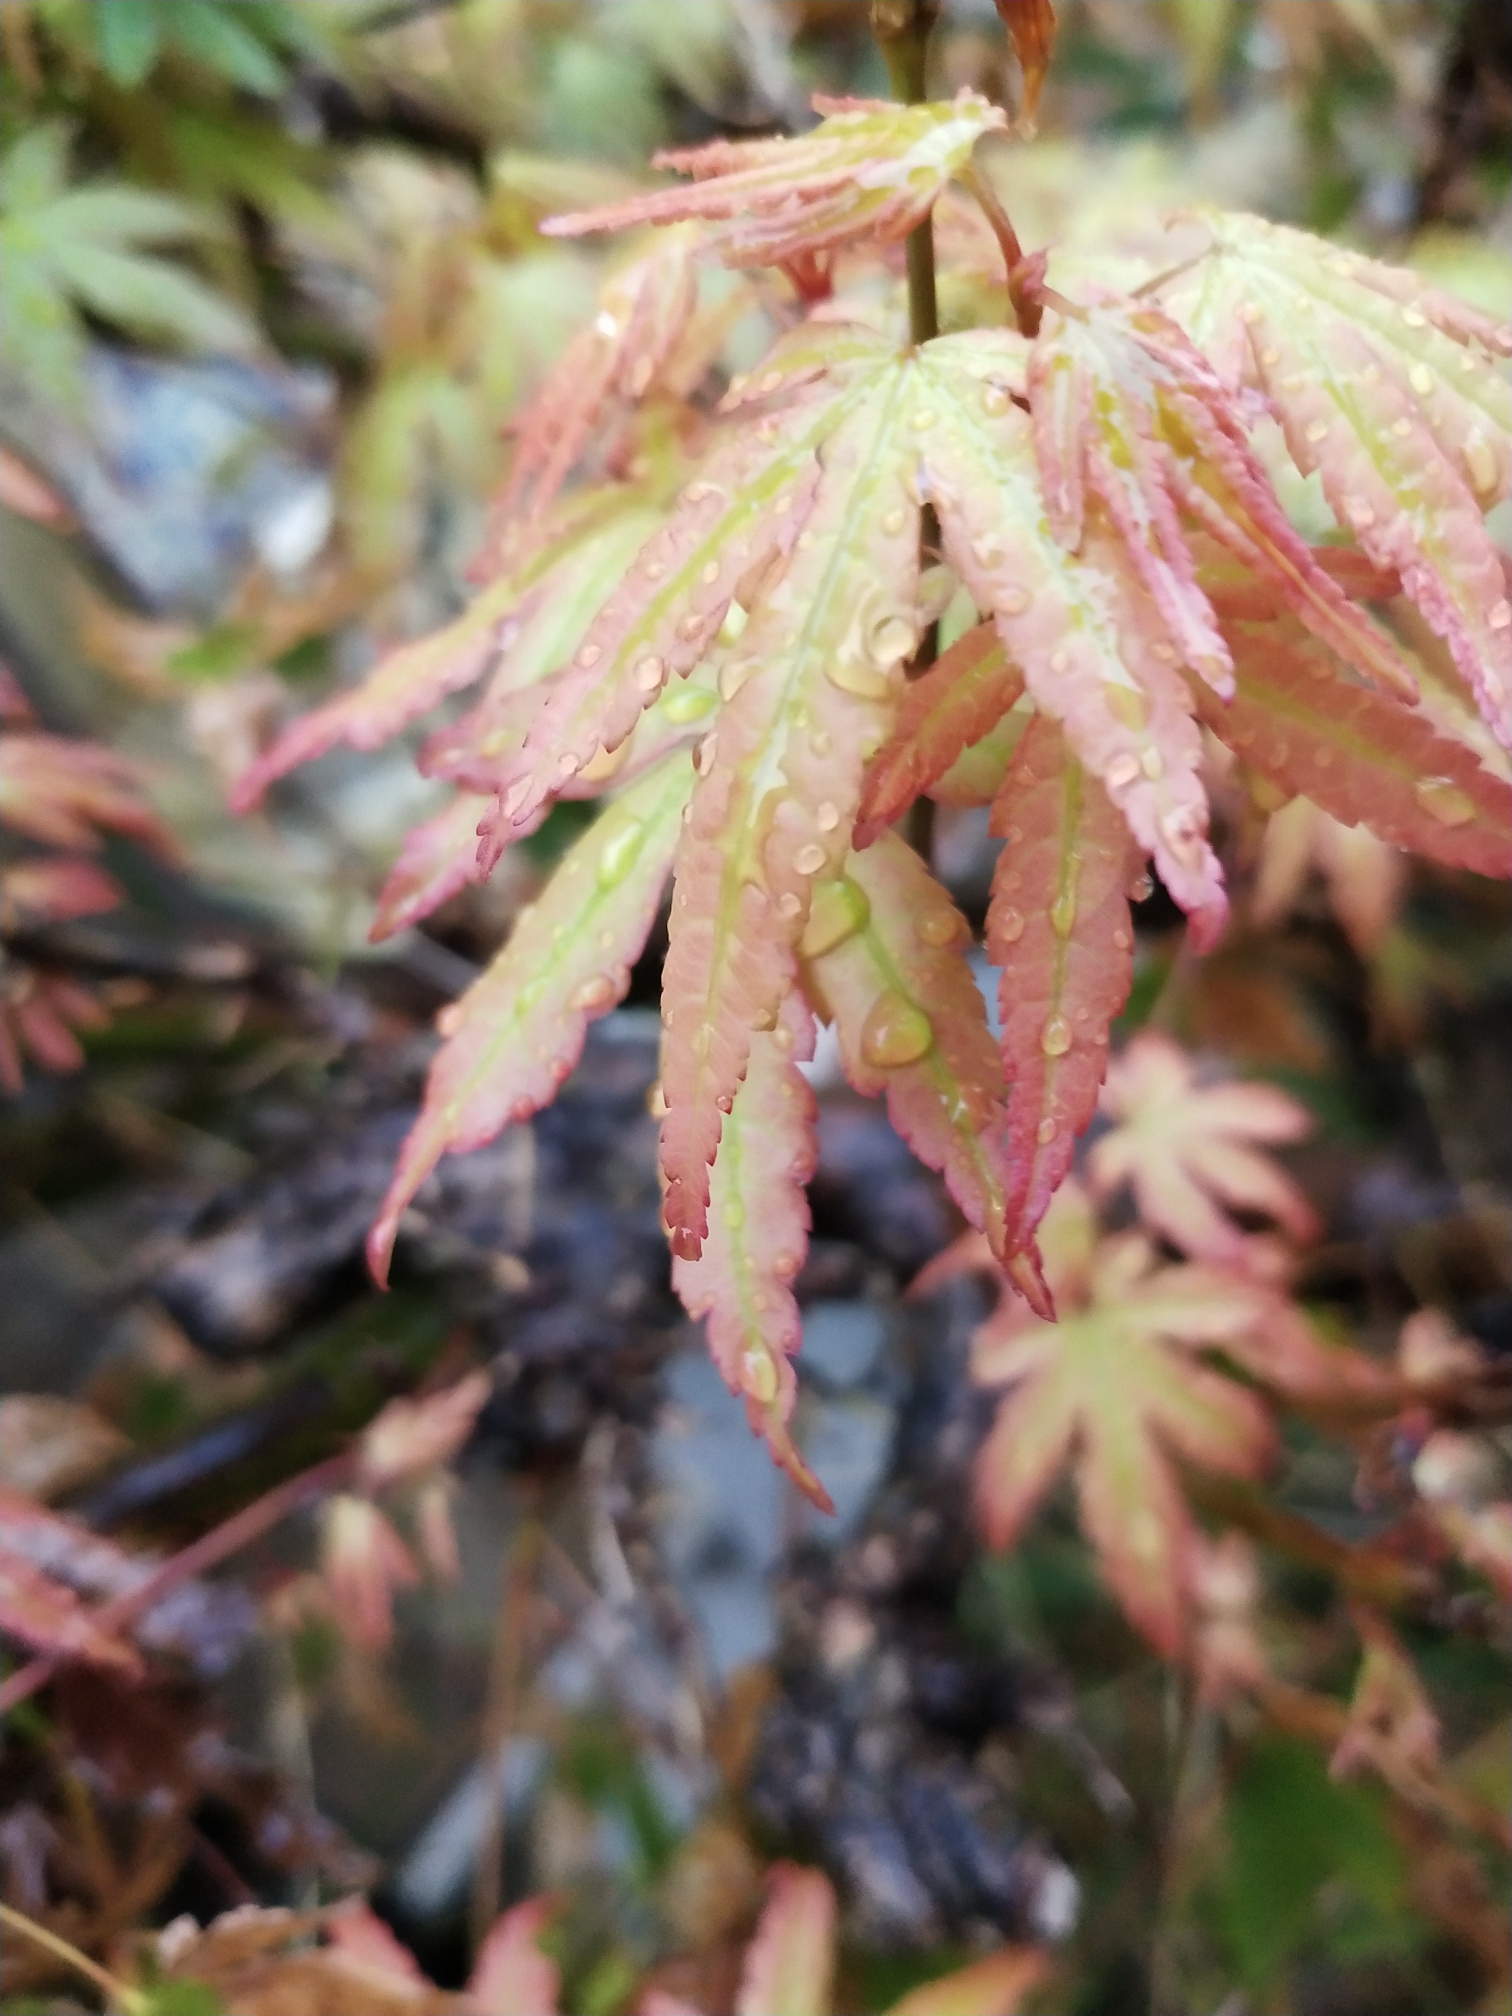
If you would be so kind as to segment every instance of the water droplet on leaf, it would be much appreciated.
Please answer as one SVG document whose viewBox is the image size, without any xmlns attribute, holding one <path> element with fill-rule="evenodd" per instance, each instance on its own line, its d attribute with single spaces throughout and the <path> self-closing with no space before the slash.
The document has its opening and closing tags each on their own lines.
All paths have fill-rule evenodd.
<svg viewBox="0 0 1512 2016">
<path fill-rule="evenodd" d="M 1415 787 L 1415 796 L 1419 804 L 1430 816 L 1449 827 L 1461 826 L 1473 818 L 1475 807 L 1469 796 L 1449 779 L 1442 777 L 1430 777 L 1419 781 Z"/>
<path fill-rule="evenodd" d="M 750 1349 L 743 1354 L 741 1362 L 741 1383 L 743 1391 L 760 1405 L 770 1405 L 777 1397 L 780 1382 L 777 1368 L 770 1354 L 763 1350 Z"/>
<path fill-rule="evenodd" d="M 863 1060 L 874 1067 L 886 1069 L 898 1068 L 916 1061 L 928 1052 L 933 1042 L 933 1030 L 929 1019 L 900 993 L 890 989 L 879 996 L 866 1016 L 860 1036 L 860 1049 Z"/>
<path fill-rule="evenodd" d="M 679 686 L 662 704 L 662 710 L 666 719 L 676 725 L 686 725 L 702 718 L 709 713 L 716 703 L 714 695 L 702 687 Z"/>
<path fill-rule="evenodd" d="M 1073 1033 L 1070 1023 L 1063 1015 L 1055 1014 L 1047 1018 L 1041 1033 L 1041 1048 L 1047 1056 L 1058 1057 L 1066 1054 L 1072 1047 Z"/>
<path fill-rule="evenodd" d="M 1015 943 L 1021 938 L 1025 928 L 1025 919 L 1019 911 L 1010 907 L 999 913 L 995 920 L 994 938 L 1009 944 Z"/>
<path fill-rule="evenodd" d="M 1150 706 L 1144 695 L 1135 688 L 1110 682 L 1104 685 L 1104 696 L 1109 710 L 1120 723 L 1131 730 L 1140 731 L 1147 726 L 1150 716 Z"/>
<path fill-rule="evenodd" d="M 838 881 L 815 883 L 804 932 L 798 944 L 798 951 L 804 960 L 818 960 L 864 928 L 871 917 L 871 904 L 867 899 L 867 891 L 847 875 L 841 875 Z"/>
<path fill-rule="evenodd" d="M 607 837 L 600 852 L 596 868 L 596 878 L 600 888 L 611 889 L 623 881 L 633 866 L 643 843 L 646 831 L 640 821 L 628 821 L 616 832 Z"/>
<path fill-rule="evenodd" d="M 568 995 L 566 1005 L 570 1011 L 578 1012 L 599 1010 L 608 1007 L 614 1001 L 616 990 L 612 979 L 607 974 L 597 974 L 584 981 Z"/>
<path fill-rule="evenodd" d="M 1077 913 L 1077 897 L 1074 889 L 1068 889 L 1060 892 L 1050 906 L 1048 913 L 1052 927 L 1058 937 L 1067 938 L 1073 929 Z"/>
<path fill-rule="evenodd" d="M 925 944 L 938 949 L 945 949 L 960 943 L 967 934 L 964 921 L 953 908 L 942 907 L 926 911 L 918 918 L 916 925 L 917 935 Z"/>
</svg>

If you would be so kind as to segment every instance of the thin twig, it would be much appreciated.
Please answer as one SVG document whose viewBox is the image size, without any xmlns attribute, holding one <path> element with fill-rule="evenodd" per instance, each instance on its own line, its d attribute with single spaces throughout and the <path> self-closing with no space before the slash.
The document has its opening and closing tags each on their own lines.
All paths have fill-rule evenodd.
<svg viewBox="0 0 1512 2016">
<path fill-rule="evenodd" d="M 506 1765 L 511 1734 L 518 1722 L 524 1665 L 524 1639 L 544 1532 L 539 1516 L 528 1513 L 506 1556 L 492 1649 L 482 1741 L 485 1808 L 473 1878 L 470 1916 L 474 1949 L 480 1948 L 499 1913 L 507 1812 Z"/>
<path fill-rule="evenodd" d="M 885 59 L 894 96 L 904 103 L 918 103 L 927 100 L 927 52 L 930 35 L 939 12 L 939 0 L 872 0 L 871 25 Z M 906 247 L 910 340 L 916 347 L 935 339 L 939 331 L 934 238 L 931 213 L 907 236 Z M 910 809 L 901 827 L 906 839 L 927 865 L 932 861 L 934 813 L 933 801 L 920 795 Z M 910 677 L 919 677 L 938 657 L 938 623 L 927 626 L 911 664 Z M 939 528 L 933 509 L 926 505 L 921 516 L 921 566 L 928 564 L 939 544 Z"/>
<path fill-rule="evenodd" d="M 309 1499 L 343 1482 L 356 1461 L 355 1452 L 343 1451 L 284 1481 L 172 1556 L 135 1588 L 94 1610 L 90 1622 L 101 1632 L 118 1632 L 172 1590 L 252 1543 Z M 49 1682 L 60 1661 L 60 1655 L 43 1654 L 16 1671 L 0 1687 L 0 1715 L 5 1713 Z"/>
<path fill-rule="evenodd" d="M 143 1998 L 67 1941 L 14 1908 L 0 1902 L 0 1924 L 42 1948 L 73 1970 L 86 1978 L 111 2000 L 129 2011 L 141 2006 Z"/>
</svg>

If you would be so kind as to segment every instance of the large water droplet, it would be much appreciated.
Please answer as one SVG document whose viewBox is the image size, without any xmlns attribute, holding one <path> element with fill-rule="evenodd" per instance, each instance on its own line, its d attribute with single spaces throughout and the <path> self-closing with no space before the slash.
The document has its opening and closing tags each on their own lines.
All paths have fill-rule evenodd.
<svg viewBox="0 0 1512 2016">
<path fill-rule="evenodd" d="M 740 689 L 756 668 L 756 659 L 752 657 L 733 657 L 727 665 L 720 666 L 720 700 L 734 700 Z"/>
<path fill-rule="evenodd" d="M 865 650 L 873 665 L 880 669 L 888 669 L 906 656 L 913 647 L 915 639 L 915 625 L 900 613 L 889 613 L 870 623 L 865 635 Z"/>
<path fill-rule="evenodd" d="M 1141 871 L 1132 879 L 1127 893 L 1130 901 L 1137 903 L 1141 903 L 1149 899 L 1153 893 L 1154 886 L 1153 879 L 1148 871 Z"/>
<path fill-rule="evenodd" d="M 863 1060 L 874 1067 L 889 1069 L 901 1067 L 916 1061 L 927 1053 L 933 1042 L 933 1030 L 929 1019 L 902 995 L 894 990 L 886 990 L 873 1004 L 862 1027 L 860 1045 Z"/>
<path fill-rule="evenodd" d="M 903 530 L 907 521 L 907 515 L 903 507 L 893 507 L 884 514 L 882 524 L 884 531 L 890 535 L 895 535 Z"/>
<path fill-rule="evenodd" d="M 833 949 L 866 925 L 870 915 L 869 901 L 863 889 L 849 877 L 816 884 L 813 891 L 809 919 L 800 943 L 800 954 L 807 959 L 816 958 Z"/>
<path fill-rule="evenodd" d="M 884 699 L 893 691 L 893 683 L 886 670 L 879 669 L 867 660 L 851 651 L 842 650 L 827 657 L 824 662 L 825 677 L 840 690 L 862 699 Z"/>
<path fill-rule="evenodd" d="M 1050 905 L 1049 916 L 1053 931 L 1063 939 L 1069 937 L 1075 923 L 1077 912 L 1077 897 L 1074 888 L 1061 891 Z"/>
<path fill-rule="evenodd" d="M 779 1377 L 776 1365 L 768 1351 L 752 1348 L 743 1353 L 741 1363 L 741 1384 L 744 1391 L 761 1406 L 769 1405 L 776 1399 L 779 1388 Z"/>
<path fill-rule="evenodd" d="M 1018 910 L 1010 907 L 1000 912 L 996 917 L 994 935 L 997 940 L 1012 945 L 1022 937 L 1025 927 L 1025 918 Z"/>
<path fill-rule="evenodd" d="M 638 821 L 627 821 L 619 830 L 607 837 L 599 854 L 596 869 L 596 878 L 600 887 L 607 891 L 623 881 L 635 863 L 645 837 L 645 827 Z"/>
<path fill-rule="evenodd" d="M 1072 1047 L 1073 1033 L 1071 1025 L 1065 1017 L 1055 1013 L 1047 1019 L 1041 1033 L 1041 1048 L 1048 1057 L 1064 1056 Z"/>
<path fill-rule="evenodd" d="M 637 662 L 632 676 L 637 687 L 642 693 L 654 693 L 660 690 L 666 676 L 666 667 L 661 657 L 655 654 L 648 654 Z"/>
<path fill-rule="evenodd" d="M 941 949 L 949 948 L 964 941 L 969 935 L 964 919 L 954 909 L 943 906 L 923 913 L 916 922 L 917 935 L 927 945 Z"/>
<path fill-rule="evenodd" d="M 666 719 L 676 725 L 691 723 L 705 716 L 715 705 L 715 696 L 705 688 L 680 686 L 668 695 L 662 703 L 662 711 Z"/>
<path fill-rule="evenodd" d="M 1448 778 L 1431 777 L 1419 781 L 1415 787 L 1415 797 L 1422 808 L 1432 817 L 1446 826 L 1459 827 L 1474 817 L 1474 804 L 1467 794 Z"/>
<path fill-rule="evenodd" d="M 1139 758 L 1127 752 L 1114 758 L 1105 774 L 1105 782 L 1110 790 L 1117 791 L 1132 783 L 1140 774 Z"/>
<path fill-rule="evenodd" d="M 1150 717 L 1149 703 L 1142 693 L 1130 686 L 1109 682 L 1103 686 L 1104 697 L 1109 710 L 1122 725 L 1137 732 L 1146 728 Z"/>
<path fill-rule="evenodd" d="M 566 1005 L 569 1010 L 578 1012 L 602 1010 L 613 1003 L 616 991 L 612 978 L 605 974 L 597 974 L 582 982 L 568 995 Z"/>
<path fill-rule="evenodd" d="M 990 416 L 997 416 L 1006 412 L 1012 402 L 1009 392 L 1000 384 L 990 383 L 984 387 L 981 396 L 982 411 Z"/>
<path fill-rule="evenodd" d="M 1461 452 L 1472 487 L 1481 501 L 1489 501 L 1498 487 L 1499 475 L 1498 460 L 1492 443 L 1479 427 L 1474 427 L 1466 437 Z"/>
<path fill-rule="evenodd" d="M 810 842 L 799 848 L 793 856 L 793 866 L 796 872 L 803 876 L 815 875 L 824 867 L 828 857 L 827 852 L 823 845 L 817 842 Z"/>
<path fill-rule="evenodd" d="M 1036 1141 L 1042 1146 L 1048 1145 L 1055 1137 L 1057 1130 L 1057 1123 L 1052 1119 L 1047 1117 L 1041 1121 L 1036 1129 Z"/>
</svg>

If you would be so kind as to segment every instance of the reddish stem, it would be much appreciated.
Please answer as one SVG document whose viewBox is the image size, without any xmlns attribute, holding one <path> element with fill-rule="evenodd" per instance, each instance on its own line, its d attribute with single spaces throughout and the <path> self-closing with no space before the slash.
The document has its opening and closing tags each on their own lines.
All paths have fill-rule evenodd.
<svg viewBox="0 0 1512 2016">
<path fill-rule="evenodd" d="M 356 1463 L 356 1452 L 343 1450 L 284 1481 L 169 1558 L 140 1585 L 98 1608 L 91 1617 L 95 1626 L 106 1633 L 121 1630 L 170 1591 L 252 1543 L 313 1496 L 344 1482 Z M 0 1714 L 4 1714 L 47 1684 L 60 1662 L 60 1655 L 44 1654 L 31 1660 L 0 1684 Z"/>
</svg>

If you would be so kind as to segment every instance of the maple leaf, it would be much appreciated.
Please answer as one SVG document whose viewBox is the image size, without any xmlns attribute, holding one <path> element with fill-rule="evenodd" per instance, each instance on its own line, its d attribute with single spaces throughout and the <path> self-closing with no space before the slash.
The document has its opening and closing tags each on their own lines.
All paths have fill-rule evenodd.
<svg viewBox="0 0 1512 2016">
<path fill-rule="evenodd" d="M 920 794 L 938 795 L 936 787 L 954 768 L 968 749 L 980 743 L 1014 709 L 1023 692 L 1023 674 L 1009 658 L 992 624 L 980 624 L 967 631 L 921 676 L 911 682 L 899 706 L 892 737 L 869 766 L 855 830 L 855 845 L 866 847 L 884 827 L 899 819 Z"/>
<path fill-rule="evenodd" d="M 1316 1236 L 1317 1220 L 1301 1191 L 1274 1161 L 1256 1152 L 1253 1143 L 1278 1144 L 1304 1139 L 1313 1125 L 1305 1109 L 1277 1087 L 1255 1084 L 1198 1085 L 1190 1060 L 1174 1041 L 1146 1030 L 1135 1037 L 1110 1068 L 1101 1103 L 1116 1127 L 1093 1145 L 1088 1166 L 1093 1187 L 1103 1196 L 1129 1182 L 1144 1224 L 1196 1258 L 1243 1263 L 1254 1242 L 1224 1215 L 1221 1204 L 1267 1215 L 1299 1241 Z"/>
<path fill-rule="evenodd" d="M 0 770 L 0 822 L 29 838 L 50 846 L 89 852 L 99 851 L 103 830 L 126 835 L 170 860 L 178 857 L 171 834 L 143 795 L 141 778 L 135 764 L 100 744 L 23 728 L 6 735 L 6 762 Z"/>
<path fill-rule="evenodd" d="M 1010 382 L 1023 367 L 1023 341 L 1000 331 L 989 348 L 979 332 L 969 339 L 946 338 L 928 347 L 929 389 L 940 397 L 922 445 L 925 481 L 939 516 L 948 559 L 981 608 L 991 611 L 1008 655 L 1021 666 L 1035 704 L 1061 722 L 1075 756 L 1100 779 L 1178 902 L 1191 913 L 1198 943 L 1212 942 L 1226 914 L 1221 869 L 1206 840 L 1208 804 L 1200 776 L 1201 745 L 1190 698 L 1141 582 L 1129 570 L 1122 543 L 1089 510 L 1079 552 L 1069 553 L 1048 526 L 1037 473 L 1032 422 L 1012 401 Z"/>
<path fill-rule="evenodd" d="M 684 756 L 662 766 L 618 796 L 566 853 L 544 891 L 518 919 L 509 941 L 490 967 L 444 1015 L 446 1040 L 430 1068 L 422 1107 L 401 1151 L 395 1175 L 368 1240 L 369 1263 L 381 1283 L 404 1208 L 444 1153 L 463 1152 L 491 1140 L 510 1120 L 522 1120 L 553 1099 L 580 1054 L 587 1026 L 622 998 L 657 908 L 692 779 L 691 767 Z"/>
<path fill-rule="evenodd" d="M 886 2011 L 884 2016 L 1017 2016 L 1025 1996 L 1042 1982 L 1052 1967 L 1049 1956 L 1039 1949 L 1007 1946 L 949 1974 L 912 1989 Z"/>
<path fill-rule="evenodd" d="M 786 422 L 740 428 L 718 445 L 681 492 L 669 521 L 646 542 L 583 636 L 562 676 L 553 681 L 518 754 L 500 765 L 498 816 L 483 854 L 485 865 L 599 754 L 617 749 L 672 677 L 685 677 L 710 653 L 741 586 L 790 549 L 805 524 L 814 488 L 814 427 L 802 402 Z M 826 409 L 820 433 L 838 417 Z"/>
<path fill-rule="evenodd" d="M 887 100 L 813 98 L 821 125 L 798 138 L 731 142 L 719 139 L 696 149 L 664 151 L 653 157 L 653 166 L 671 168 L 693 177 L 693 186 L 659 190 L 602 208 L 548 219 L 540 228 L 548 235 L 571 235 L 700 218 L 710 227 L 706 242 L 732 266 L 773 265 L 805 260 L 859 240 L 887 241 L 905 238 L 928 214 L 952 175 L 965 166 L 977 141 L 987 132 L 1007 130 L 1007 115 L 973 90 L 964 89 L 952 100 L 903 106 Z"/>
<path fill-rule="evenodd" d="M 993 1547 L 1009 1546 L 1066 1463 L 1073 1464 L 1082 1523 L 1111 1586 L 1129 1617 L 1165 1655 L 1174 1656 L 1185 1643 L 1196 1534 L 1171 1461 L 1173 1454 L 1204 1468 L 1250 1477 L 1263 1470 L 1274 1448 L 1270 1416 L 1257 1398 L 1199 1360 L 1201 1350 L 1230 1346 L 1255 1325 L 1255 1303 L 1232 1294 L 1233 1280 L 1215 1268 L 1158 1265 L 1148 1240 L 1130 1233 L 1097 1248 L 1079 1307 L 1054 1277 L 1060 1321 L 1049 1324 L 1007 1297 L 974 1340 L 973 1375 L 984 1384 L 1010 1386 L 978 1459 L 976 1491 L 985 1531 Z"/>
<path fill-rule="evenodd" d="M 549 1898 L 527 1899 L 501 1914 L 479 1947 L 465 1993 L 468 2004 L 479 2012 L 509 2012 L 509 2016 L 559 2016 L 560 1968 L 541 1948 L 540 1937 L 553 1912 Z"/>
<path fill-rule="evenodd" d="M 1407 273 L 1252 216 L 1205 213 L 1214 248 L 1167 290 L 1168 305 L 1217 364 L 1261 387 L 1278 413 L 1289 454 L 1305 475 L 1316 470 L 1335 515 L 1373 561 L 1399 574 L 1404 590 L 1447 646 L 1498 739 L 1512 747 L 1512 601 L 1483 512 L 1507 493 L 1512 477 L 1512 389 L 1495 361 L 1512 354 L 1512 332 Z"/>
<path fill-rule="evenodd" d="M 1190 1583 L 1193 1607 L 1192 1660 L 1200 1702 L 1211 1707 L 1237 1694 L 1253 1694 L 1263 1686 L 1270 1672 L 1255 1627 L 1262 1587 L 1253 1545 L 1240 1533 L 1227 1531 L 1213 1541 L 1198 1533 L 1191 1554 Z"/>
<path fill-rule="evenodd" d="M 65 975 L 46 972 L 20 961 L 8 958 L 0 983 L 0 1086 L 13 1093 L 21 1091 L 24 1080 L 21 1059 L 27 1052 L 46 1070 L 62 1074 L 81 1068 L 86 1058 L 75 1031 L 96 1031 L 109 1026 L 110 1014 L 89 988 Z"/>
<path fill-rule="evenodd" d="M 1006 24 L 1024 80 L 1024 116 L 1031 130 L 1045 73 L 1048 68 L 1056 34 L 1056 19 L 1053 0 L 995 0 L 997 11 Z"/>
<path fill-rule="evenodd" d="M 493 700 L 535 684 L 565 661 L 590 616 L 656 521 L 656 514 L 612 491 L 577 501 L 562 514 L 556 536 L 488 584 L 450 625 L 387 653 L 359 684 L 292 722 L 237 782 L 232 793 L 233 809 L 245 811 L 257 804 L 275 780 L 341 744 L 364 752 L 384 745 L 415 720 L 492 669 L 488 695 Z"/>
<path fill-rule="evenodd" d="M 321 1568 L 338 1625 L 352 1643 L 361 1650 L 375 1653 L 387 1646 L 393 1633 L 392 1600 L 396 1589 L 413 1586 L 420 1578 L 412 1555 L 385 1514 L 367 1498 L 342 1491 L 321 1506 Z"/>
<path fill-rule="evenodd" d="M 377 899 L 369 936 L 376 943 L 421 921 L 463 888 L 481 879 L 476 842 L 479 825 L 493 802 L 490 794 L 459 790 L 443 810 L 410 830 Z"/>
<path fill-rule="evenodd" d="M 1213 592 L 1234 657 L 1233 695 L 1224 703 L 1193 688 L 1200 717 L 1253 772 L 1289 795 L 1306 796 L 1342 825 L 1366 825 L 1381 839 L 1452 867 L 1504 878 L 1512 862 L 1512 786 L 1480 761 L 1474 749 L 1425 711 L 1349 680 L 1326 649 L 1288 618 L 1262 617 L 1226 584 Z"/>
<path fill-rule="evenodd" d="M 1377 949 L 1394 924 L 1406 889 L 1406 864 L 1403 855 L 1366 827 L 1344 826 L 1306 798 L 1297 798 L 1270 817 L 1262 839 L 1251 906 L 1252 921 L 1261 928 L 1271 927 L 1293 911 L 1315 867 L 1324 878 L 1333 910 L 1354 948 L 1365 958 Z"/>
<path fill-rule="evenodd" d="M 91 1607 L 75 1591 L 8 1547 L 0 1547 L 0 1631 L 36 1652 L 85 1662 L 130 1679 L 140 1678 L 144 1669 L 139 1653 L 121 1634 L 103 1629 L 95 1622 Z"/>
<path fill-rule="evenodd" d="M 389 1402 L 374 1418 L 360 1438 L 357 1473 L 365 1489 L 377 1491 L 450 1460 L 466 1441 L 493 1388 L 487 1373 L 478 1370 L 447 1388 L 419 1399 L 402 1397 Z"/>
<path fill-rule="evenodd" d="M 836 1027 L 843 1067 L 850 1083 L 866 1097 L 885 1094 L 892 1123 L 926 1165 L 939 1170 L 964 1215 L 1002 1252 L 1009 1173 L 1003 1144 L 1003 1063 L 986 1024 L 985 1005 L 964 954 L 972 936 L 965 921 L 913 851 L 894 834 L 885 831 L 872 847 L 851 857 L 845 877 L 818 887 L 802 948 L 804 990 Z"/>
<path fill-rule="evenodd" d="M 687 233 L 669 232 L 644 256 L 612 275 L 601 289 L 594 318 L 570 343 L 510 428 L 515 444 L 508 479 L 495 505 L 488 545 L 495 558 L 520 555 L 585 448 L 610 404 L 645 399 L 678 359 L 697 306 L 696 240 Z"/>
<path fill-rule="evenodd" d="M 1370 1612 L 1356 1612 L 1363 1653 L 1343 1732 L 1330 1761 L 1330 1776 L 1347 1777 L 1368 1766 L 1412 1804 L 1431 1803 L 1440 1770 L 1440 1734 L 1438 1721 L 1407 1651 L 1381 1618 Z"/>
<path fill-rule="evenodd" d="M 1155 306 L 1111 297 L 1082 310 L 1065 303 L 1044 319 L 1029 362 L 1028 391 L 1045 497 L 1054 534 L 1072 552 L 1081 546 L 1088 504 L 1096 497 L 1122 543 L 1130 567 L 1148 592 L 1170 649 L 1225 698 L 1232 690 L 1231 658 L 1198 575 L 1187 526 L 1199 527 L 1246 562 L 1268 589 L 1367 678 L 1412 694 L 1413 678 L 1393 645 L 1345 595 L 1287 519 L 1250 441 L 1245 416 L 1215 369 L 1177 325 Z"/>
<path fill-rule="evenodd" d="M 827 2016 L 835 1962 L 836 1902 L 832 1886 L 823 1872 L 780 1862 L 768 1872 L 769 1897 L 746 1954 L 734 2016 Z"/>
<path fill-rule="evenodd" d="M 725 1119 L 719 1155 L 712 1174 L 708 1232 L 698 1258 L 673 1257 L 673 1285 L 693 1318 L 705 1317 L 710 1351 L 732 1392 L 743 1393 L 753 1429 L 765 1435 L 778 1461 L 822 1510 L 834 1507 L 793 1444 L 788 1426 L 797 1396 L 791 1360 L 801 1338 L 801 1318 L 792 1286 L 807 1250 L 810 1219 L 805 1187 L 817 1157 L 814 1095 L 799 1066 L 814 1055 L 813 1016 L 795 990 L 784 1003 L 775 1029 L 754 1033 L 746 1075 Z"/>
<path fill-rule="evenodd" d="M 68 857 L 20 860 L 7 864 L 3 885 L 0 889 L 0 923 L 8 930 L 28 922 L 64 921 L 110 910 L 125 900 L 120 884 L 94 861 Z"/>
<path fill-rule="evenodd" d="M 0 252 L 7 278 L 8 305 L 1 356 L 15 375 L 63 403 L 78 402 L 87 343 L 81 310 L 136 336 L 173 341 L 196 349 L 245 354 L 256 347 L 256 329 L 243 312 L 184 266 L 157 255 L 151 248 L 206 238 L 211 230 L 205 214 L 178 199 L 119 180 L 99 180 L 70 187 L 67 176 L 71 136 L 65 123 L 50 121 L 31 124 L 7 150 L 0 178 Z"/>
<path fill-rule="evenodd" d="M 1075 1140 L 1092 1119 L 1108 1060 L 1108 1032 L 1127 995 L 1132 977 L 1133 931 L 1127 891 L 1142 864 L 1122 819 L 1101 787 L 1066 750 L 1063 732 L 1048 716 L 1036 716 L 1018 745 L 993 806 L 993 831 L 1007 842 L 995 866 L 986 933 L 988 955 L 998 967 L 1003 1056 L 1009 1081 L 1008 1126 L 1013 1175 L 1007 1202 L 1006 1251 L 1031 1254 L 1034 1229 L 1071 1164 Z M 1032 1265 L 1024 1280 L 1033 1283 L 1041 1315 L 1053 1314 L 1045 1286 Z"/>
</svg>

